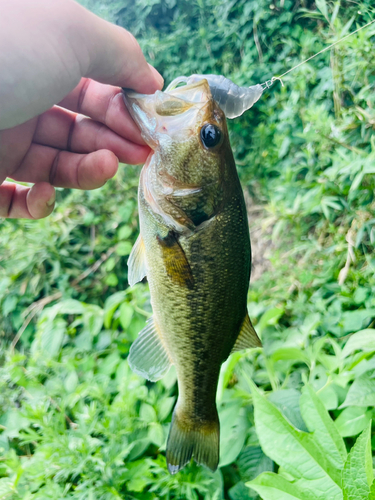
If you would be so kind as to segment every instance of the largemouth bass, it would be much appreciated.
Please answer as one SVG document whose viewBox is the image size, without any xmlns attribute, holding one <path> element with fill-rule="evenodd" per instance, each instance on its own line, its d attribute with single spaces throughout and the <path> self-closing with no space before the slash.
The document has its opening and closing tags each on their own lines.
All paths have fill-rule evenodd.
<svg viewBox="0 0 375 500">
<path fill-rule="evenodd" d="M 247 313 L 247 295 L 250 275 L 251 253 L 246 208 L 229 141 L 224 113 L 213 99 L 207 80 L 202 80 L 190 85 L 167 92 L 158 91 L 152 95 L 142 95 L 124 91 L 125 101 L 131 115 L 138 125 L 146 142 L 153 150 L 142 170 L 139 187 L 139 203 L 140 235 L 128 260 L 130 286 L 148 276 L 153 316 L 130 349 L 129 364 L 134 371 L 153 382 L 165 375 L 172 363 L 176 367 L 179 395 L 174 411 L 168 439 L 166 456 L 169 472 L 175 474 L 192 459 L 216 471 L 219 459 L 219 422 L 215 399 L 220 367 L 232 351 L 261 345 Z"/>
</svg>

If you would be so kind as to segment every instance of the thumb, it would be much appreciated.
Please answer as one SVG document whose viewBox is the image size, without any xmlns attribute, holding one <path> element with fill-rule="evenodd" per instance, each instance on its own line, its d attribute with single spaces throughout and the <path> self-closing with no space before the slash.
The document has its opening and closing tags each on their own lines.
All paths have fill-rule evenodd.
<svg viewBox="0 0 375 500">
<path fill-rule="evenodd" d="M 87 72 L 83 76 L 90 78 L 103 83 L 132 89 L 141 93 L 152 93 L 162 88 L 164 81 L 162 77 L 157 70 L 147 63 L 140 47 L 134 36 L 125 29 L 108 22 L 92 14 L 92 19 L 88 27 L 89 35 L 89 40 L 86 40 L 85 48 L 89 53 L 89 63 L 87 68 Z"/>
</svg>

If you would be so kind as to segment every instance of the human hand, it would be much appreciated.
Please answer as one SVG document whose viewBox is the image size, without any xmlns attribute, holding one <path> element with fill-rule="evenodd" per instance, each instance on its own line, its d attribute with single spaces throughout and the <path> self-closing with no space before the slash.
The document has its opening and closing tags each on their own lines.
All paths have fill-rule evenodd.
<svg viewBox="0 0 375 500">
<path fill-rule="evenodd" d="M 144 162 L 149 152 L 136 126 L 127 111 L 122 99 L 120 87 L 127 87 L 143 93 L 152 93 L 163 86 L 163 79 L 155 69 L 148 65 L 138 44 L 130 33 L 99 18 L 71 0 L 36 0 L 32 3 L 22 0 L 13 0 L 0 4 L 0 46 L 7 49 L 0 51 L 0 217 L 41 218 L 50 214 L 53 209 L 55 197 L 54 186 L 84 189 L 93 189 L 101 186 L 117 172 L 118 161 L 135 164 Z M 6 177 L 19 181 L 34 183 L 32 188 L 4 181 Z"/>
</svg>

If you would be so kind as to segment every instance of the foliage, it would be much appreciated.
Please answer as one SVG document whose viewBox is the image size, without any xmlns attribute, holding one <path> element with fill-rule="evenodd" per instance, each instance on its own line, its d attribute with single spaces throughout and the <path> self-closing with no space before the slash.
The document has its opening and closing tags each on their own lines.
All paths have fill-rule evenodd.
<svg viewBox="0 0 375 500">
<path fill-rule="evenodd" d="M 262 396 L 252 383 L 255 412 L 255 420 L 257 431 L 263 450 L 280 465 L 279 473 L 263 473 L 247 484 L 261 495 L 264 500 L 285 500 L 294 498 L 299 500 L 326 499 L 339 500 L 352 498 L 366 500 L 370 499 L 370 489 L 374 481 L 371 453 L 371 424 L 369 422 L 348 455 L 343 440 L 319 397 L 315 393 L 309 384 L 305 386 L 300 397 L 300 407 L 301 415 L 310 433 L 301 430 L 292 425 L 279 409 Z M 294 409 L 298 413 L 298 406 Z"/>
<path fill-rule="evenodd" d="M 372 478 L 370 427 L 375 401 L 375 302 L 374 99 L 375 65 L 373 57 L 374 26 L 370 27 L 284 77 L 284 88 L 276 83 L 247 114 L 229 123 L 232 144 L 247 201 L 254 240 L 267 240 L 265 256 L 253 256 L 263 269 L 262 277 L 250 285 L 249 312 L 265 347 L 232 355 L 222 367 L 217 398 L 221 424 L 221 466 L 215 474 L 193 464 L 174 477 L 167 474 L 163 452 L 177 390 L 173 371 L 154 385 L 130 372 L 126 359 L 130 346 L 151 312 L 147 284 L 127 289 L 127 257 L 138 233 L 136 195 L 139 167 L 122 166 L 118 175 L 100 190 L 83 193 L 60 189 L 54 214 L 43 221 L 1 221 L 0 290 L 0 499 L 11 499 L 231 499 L 319 499 L 330 490 L 334 499 L 374 498 L 375 488 Z M 138 38 L 149 60 L 162 72 L 167 82 L 181 74 L 220 72 L 242 86 L 262 82 L 285 71 L 370 20 L 374 13 L 371 2 L 280 1 L 252 0 L 136 0 L 131 4 L 122 0 L 86 0 L 81 2 L 103 17 L 129 28 Z"/>
</svg>

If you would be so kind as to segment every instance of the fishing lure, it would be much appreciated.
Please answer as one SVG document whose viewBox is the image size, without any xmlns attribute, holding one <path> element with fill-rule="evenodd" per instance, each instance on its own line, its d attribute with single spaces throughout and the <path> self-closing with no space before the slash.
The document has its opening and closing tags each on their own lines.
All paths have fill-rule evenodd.
<svg viewBox="0 0 375 500">
<path fill-rule="evenodd" d="M 211 74 L 203 75 L 194 74 L 189 77 L 183 76 L 178 77 L 172 81 L 165 91 L 168 92 L 172 90 L 182 83 L 190 85 L 204 79 L 206 79 L 210 87 L 211 93 L 213 98 L 224 112 L 227 118 L 232 119 L 242 115 L 246 111 L 252 107 L 260 98 L 265 88 L 264 84 L 259 84 L 248 87 L 240 87 L 224 76 Z"/>
</svg>

